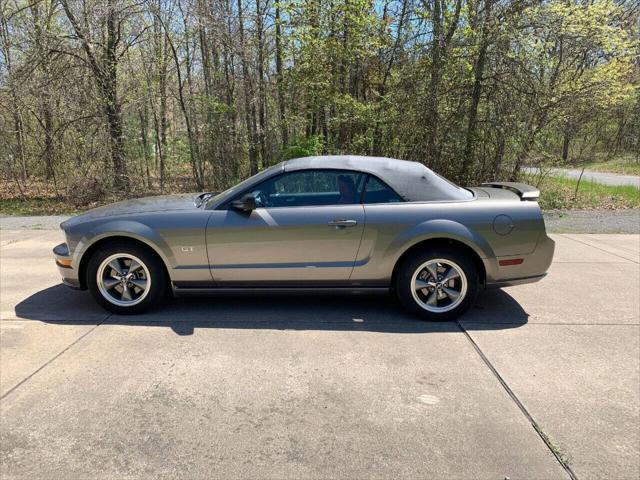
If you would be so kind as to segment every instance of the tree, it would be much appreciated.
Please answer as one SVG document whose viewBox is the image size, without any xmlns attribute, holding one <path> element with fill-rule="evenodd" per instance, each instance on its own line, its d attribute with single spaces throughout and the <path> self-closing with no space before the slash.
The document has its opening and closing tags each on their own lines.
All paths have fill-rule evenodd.
<svg viewBox="0 0 640 480">
<path fill-rule="evenodd" d="M 637 28 L 640 6 L 632 0 L 306 0 L 150 0 L 138 3 L 125 0 L 42 0 L 7 0 L 0 4 L 0 170 L 10 196 L 46 195 L 65 196 L 79 205 L 125 196 L 178 191 L 221 190 L 264 167 L 294 155 L 337 154 L 370 154 L 418 160 L 453 180 L 469 185 L 487 179 L 520 179 L 522 167 L 542 160 L 572 163 L 597 156 L 638 155 L 640 40 Z"/>
<path fill-rule="evenodd" d="M 127 166 L 125 158 L 121 107 L 118 95 L 117 82 L 117 72 L 119 59 L 123 53 L 120 49 L 121 43 L 122 15 L 115 0 L 107 0 L 104 22 L 104 26 L 106 40 L 102 42 L 92 41 L 89 37 L 90 33 L 84 29 L 70 7 L 69 0 L 60 0 L 66 15 L 73 29 L 75 35 L 86 55 L 86 61 L 95 79 L 100 95 L 100 103 L 106 119 L 109 136 L 110 149 L 114 178 L 114 187 L 128 189 L 129 181 L 127 174 Z M 94 49 L 93 44 L 101 45 L 99 56 Z"/>
</svg>

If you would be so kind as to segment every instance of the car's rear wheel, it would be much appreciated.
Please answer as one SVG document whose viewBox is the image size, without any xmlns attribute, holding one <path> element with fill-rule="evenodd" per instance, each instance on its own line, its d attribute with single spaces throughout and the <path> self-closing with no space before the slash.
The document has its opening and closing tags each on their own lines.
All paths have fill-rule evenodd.
<svg viewBox="0 0 640 480">
<path fill-rule="evenodd" d="M 158 304 L 162 299 L 167 280 L 164 268 L 158 257 L 146 249 L 136 245 L 124 243 L 113 243 L 100 248 L 90 258 L 87 270 L 87 284 L 91 293 L 97 302 L 104 308 L 116 314 L 134 314 L 141 313 Z"/>
<path fill-rule="evenodd" d="M 455 319 L 470 307 L 473 303 L 477 294 L 479 284 L 478 271 L 473 261 L 465 255 L 455 250 L 439 249 L 434 251 L 418 253 L 407 258 L 400 264 L 395 286 L 398 297 L 402 305 L 408 310 L 428 320 L 439 321 Z"/>
</svg>

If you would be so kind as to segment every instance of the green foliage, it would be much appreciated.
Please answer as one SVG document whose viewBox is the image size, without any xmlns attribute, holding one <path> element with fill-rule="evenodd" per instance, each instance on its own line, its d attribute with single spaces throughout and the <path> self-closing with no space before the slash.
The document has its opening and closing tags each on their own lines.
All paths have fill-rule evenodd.
<svg viewBox="0 0 640 480">
<path fill-rule="evenodd" d="M 640 157 L 636 157 L 632 155 L 627 154 L 608 160 L 596 161 L 583 165 L 589 170 L 604 172 L 608 172 L 627 175 L 633 175 L 640 176 Z"/>
<path fill-rule="evenodd" d="M 565 178 L 546 177 L 539 186 L 541 193 L 539 201 L 541 208 L 545 210 L 566 209 L 593 209 L 597 208 L 612 209 L 640 208 L 640 190 L 632 186 L 610 186 L 581 180 L 576 193 L 577 180 Z"/>
<path fill-rule="evenodd" d="M 284 148 L 281 154 L 281 160 L 287 160 L 295 158 L 313 156 L 322 155 L 324 147 L 322 136 L 315 135 L 307 138 L 298 138 Z"/>
<path fill-rule="evenodd" d="M 37 215 L 72 215 L 80 213 L 82 211 L 74 206 L 63 200 L 57 200 L 49 198 L 35 197 L 24 200 L 19 198 L 5 199 L 0 199 L 0 211 L 2 215 L 28 216 Z"/>
</svg>

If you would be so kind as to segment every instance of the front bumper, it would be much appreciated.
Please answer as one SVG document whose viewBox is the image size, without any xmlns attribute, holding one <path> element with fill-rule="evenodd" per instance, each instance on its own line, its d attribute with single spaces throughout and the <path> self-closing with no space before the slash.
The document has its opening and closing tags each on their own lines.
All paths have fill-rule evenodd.
<svg viewBox="0 0 640 480">
<path fill-rule="evenodd" d="M 77 266 L 75 266 L 66 243 L 62 243 L 53 248 L 53 252 L 56 264 L 62 279 L 63 284 L 75 289 L 80 289 L 81 285 L 79 280 Z"/>
</svg>

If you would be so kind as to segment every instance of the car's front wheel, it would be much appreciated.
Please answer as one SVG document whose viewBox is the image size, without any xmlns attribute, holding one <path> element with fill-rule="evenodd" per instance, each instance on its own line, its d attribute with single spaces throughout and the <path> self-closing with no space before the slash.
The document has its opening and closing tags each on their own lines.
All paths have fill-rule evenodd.
<svg viewBox="0 0 640 480">
<path fill-rule="evenodd" d="M 396 290 L 399 300 L 406 309 L 428 320 L 438 321 L 455 319 L 470 307 L 473 303 L 477 294 L 479 281 L 477 268 L 472 260 L 462 253 L 452 249 L 440 249 L 429 252 L 425 252 L 414 255 L 405 259 L 401 265 L 396 278 Z"/>
<path fill-rule="evenodd" d="M 92 295 L 102 307 L 116 314 L 134 314 L 141 313 L 158 304 L 162 299 L 166 284 L 166 274 L 160 260 L 146 249 L 138 246 L 125 243 L 113 243 L 100 248 L 90 258 L 87 270 L 87 284 Z"/>
</svg>

